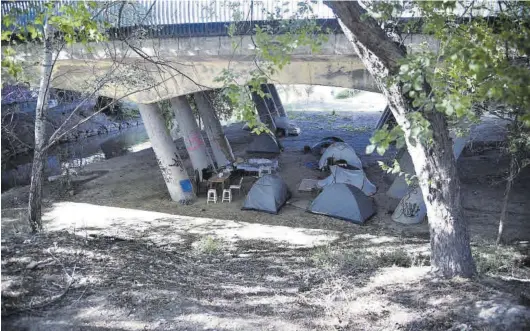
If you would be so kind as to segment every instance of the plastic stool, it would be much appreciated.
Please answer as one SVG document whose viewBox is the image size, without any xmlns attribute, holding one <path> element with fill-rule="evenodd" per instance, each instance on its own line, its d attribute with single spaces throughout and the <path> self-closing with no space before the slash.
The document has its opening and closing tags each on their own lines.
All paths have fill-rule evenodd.
<svg viewBox="0 0 530 331">
<path fill-rule="evenodd" d="M 217 191 L 214 189 L 209 189 L 207 193 L 207 205 L 210 201 L 211 202 L 217 203 Z"/>
<path fill-rule="evenodd" d="M 229 189 L 223 189 L 222 198 L 222 202 L 228 201 L 230 204 L 232 196 L 231 195 L 231 190 Z"/>
</svg>

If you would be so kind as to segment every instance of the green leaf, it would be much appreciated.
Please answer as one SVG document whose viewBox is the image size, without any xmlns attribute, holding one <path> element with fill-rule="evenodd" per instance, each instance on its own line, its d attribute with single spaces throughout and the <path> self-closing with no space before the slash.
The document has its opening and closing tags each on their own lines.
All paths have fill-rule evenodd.
<svg viewBox="0 0 530 331">
<path fill-rule="evenodd" d="M 374 151 L 376 147 L 376 145 L 372 144 L 370 144 L 366 146 L 366 150 L 365 153 L 368 154 L 372 154 Z"/>
</svg>

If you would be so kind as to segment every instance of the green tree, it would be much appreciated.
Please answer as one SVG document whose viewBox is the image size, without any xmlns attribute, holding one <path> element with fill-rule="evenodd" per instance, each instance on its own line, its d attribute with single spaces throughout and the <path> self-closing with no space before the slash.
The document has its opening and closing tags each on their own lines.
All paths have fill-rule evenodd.
<svg viewBox="0 0 530 331">
<path fill-rule="evenodd" d="M 108 71 L 102 71 L 87 79 L 79 89 L 85 90 L 84 97 L 56 130 L 50 136 L 46 136 L 45 121 L 48 110 L 48 100 L 59 54 L 67 46 L 75 44 L 88 53 L 92 51 L 94 43 L 100 43 L 107 39 L 105 30 L 110 24 L 101 18 L 103 13 L 113 8 L 114 3 L 78 2 L 65 3 L 53 2 L 30 2 L 24 10 L 14 5 L 9 14 L 2 16 L 2 85 L 28 81 L 33 82 L 36 59 L 25 56 L 28 50 L 39 50 L 34 56 L 41 60 L 37 104 L 35 115 L 35 140 L 28 208 L 28 220 L 33 231 L 38 231 L 42 229 L 41 215 L 43 171 L 47 151 L 68 133 L 89 120 L 100 112 L 111 108 L 122 98 L 154 86 L 153 82 L 139 75 L 139 69 L 134 66 L 122 63 L 110 65 Z M 72 121 L 73 116 L 81 109 L 82 105 L 109 86 L 115 87 L 120 84 L 127 85 L 127 92 L 119 98 L 107 103 L 97 111 L 76 123 Z M 85 62 L 86 67 L 92 65 Z M 62 75 L 68 75 L 63 71 Z"/>
<path fill-rule="evenodd" d="M 268 130 L 263 123 L 259 122 L 255 112 L 255 107 L 250 94 L 255 93 L 262 98 L 271 98 L 270 94 L 263 92 L 261 85 L 272 81 L 272 76 L 291 62 L 293 52 L 299 47 L 310 47 L 313 52 L 318 52 L 323 42 L 327 40 L 327 31 L 317 24 L 311 1 L 299 1 L 296 10 L 285 17 L 288 10 L 278 7 L 266 13 L 271 22 L 276 22 L 264 26 L 256 25 L 252 27 L 252 31 L 246 31 L 247 34 L 254 34 L 253 39 L 255 53 L 254 58 L 255 68 L 249 73 L 250 79 L 241 82 L 239 77 L 232 68 L 225 68 L 215 80 L 223 83 L 223 102 L 231 105 L 237 119 L 246 121 L 256 134 Z M 237 42 L 237 35 L 244 34 L 239 29 L 239 22 L 249 15 L 240 11 L 237 6 L 233 6 L 235 12 L 232 23 L 229 27 L 229 34 L 233 39 L 232 46 L 234 54 L 242 44 Z M 249 9 L 254 10 L 255 3 Z M 306 91 L 312 92 L 313 87 Z"/>
<path fill-rule="evenodd" d="M 522 22 L 528 19 L 527 5 L 523 3 L 510 3 L 511 11 L 499 12 L 493 20 L 483 17 L 487 2 L 476 1 L 466 2 L 445 1 L 441 2 L 407 2 L 405 8 L 399 2 L 375 2 L 367 4 L 368 11 L 356 2 L 329 2 L 328 4 L 342 21 L 342 26 L 357 52 L 387 98 L 392 112 L 399 125 L 391 130 L 384 130 L 376 133 L 368 150 L 383 153 L 393 140 L 400 146 L 406 145 L 412 158 L 418 182 L 427 206 L 431 236 L 431 264 L 434 272 L 446 277 L 460 276 L 469 277 L 476 273 L 470 249 L 467 225 L 461 211 L 460 188 L 448 130 L 455 123 L 465 121 L 476 121 L 481 114 L 475 105 L 482 104 L 502 103 L 508 112 L 524 112 L 516 116 L 508 115 L 523 122 L 528 119 L 528 102 L 529 90 L 528 69 L 514 64 L 513 57 L 527 57 L 529 32 Z M 412 31 L 433 36 L 440 44 L 436 50 L 426 45 L 416 52 L 406 52 L 403 35 Z M 418 13 L 422 20 L 405 23 L 395 18 L 405 11 Z M 385 22 L 386 31 L 381 28 L 381 21 Z"/>
<path fill-rule="evenodd" d="M 28 209 L 28 220 L 33 231 L 38 231 L 42 228 L 41 217 L 42 190 L 44 163 L 46 159 L 46 141 L 45 118 L 48 106 L 48 100 L 53 69 L 60 50 L 66 45 L 80 42 L 87 45 L 89 41 L 97 41 L 103 39 L 98 23 L 94 20 L 90 12 L 89 7 L 95 8 L 96 3 L 76 3 L 60 6 L 55 2 L 51 2 L 41 5 L 33 6 L 25 11 L 15 9 L 7 16 L 3 17 L 4 26 L 9 27 L 2 34 L 2 41 L 14 43 L 18 39 L 24 41 L 34 41 L 42 47 L 42 54 L 41 75 L 36 109 L 35 128 L 35 141 Z M 14 80 L 22 73 L 21 64 L 16 62 L 15 58 L 16 52 L 12 46 L 3 47 L 2 58 L 2 67 Z M 18 20 L 22 17 L 29 15 L 31 9 L 35 14 L 34 20 L 29 20 L 23 27 Z"/>
</svg>

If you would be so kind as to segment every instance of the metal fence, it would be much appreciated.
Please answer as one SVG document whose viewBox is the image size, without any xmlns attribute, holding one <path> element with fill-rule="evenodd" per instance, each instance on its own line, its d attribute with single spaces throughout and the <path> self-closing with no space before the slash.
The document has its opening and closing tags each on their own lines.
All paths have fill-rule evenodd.
<svg viewBox="0 0 530 331">
<path fill-rule="evenodd" d="M 131 1 L 99 2 L 93 11 L 96 17 L 109 23 L 115 28 L 120 21 L 120 27 L 125 27 L 141 25 L 146 26 L 158 26 L 192 24 L 221 23 L 230 23 L 236 21 L 272 21 L 276 20 L 312 18 L 321 19 L 330 19 L 334 18 L 333 12 L 320 0 L 316 1 L 246 0 L 237 1 L 225 0 L 197 0 L 193 1 L 185 0 L 167 1 L 157 0 L 139 0 Z M 43 9 L 44 1 L 1 1 L 1 16 L 7 15 L 13 9 L 19 9 L 18 26 L 23 26 L 35 18 L 36 14 Z M 62 4 L 87 3 L 83 1 L 64 1 L 57 1 L 59 8 Z"/>
</svg>

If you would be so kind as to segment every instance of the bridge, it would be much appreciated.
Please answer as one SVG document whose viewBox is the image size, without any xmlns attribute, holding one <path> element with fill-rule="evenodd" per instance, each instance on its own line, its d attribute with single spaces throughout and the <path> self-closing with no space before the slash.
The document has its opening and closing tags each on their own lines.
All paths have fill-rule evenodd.
<svg viewBox="0 0 530 331">
<path fill-rule="evenodd" d="M 376 85 L 344 35 L 331 10 L 320 1 L 306 1 L 307 11 L 298 12 L 298 2 L 264 1 L 252 1 L 246 0 L 235 2 L 214 0 L 210 1 L 150 1 L 120 2 L 96 14 L 95 18 L 112 23 L 108 31 L 109 41 L 89 45 L 90 51 L 83 45 L 76 44 L 64 48 L 59 52 L 53 74 L 52 84 L 55 88 L 85 92 L 94 90 L 94 86 L 102 85 L 97 94 L 113 98 L 120 98 L 137 102 L 172 200 L 183 202 L 189 201 L 193 195 L 188 175 L 179 158 L 177 150 L 165 128 L 165 122 L 158 108 L 157 101 L 170 100 L 194 169 L 199 173 L 211 164 L 225 165 L 234 158 L 206 91 L 224 87 L 217 79 L 227 67 L 232 69 L 234 80 L 244 85 L 250 78 L 257 65 L 254 38 L 254 26 L 271 28 L 281 35 L 284 23 L 294 24 L 310 17 L 331 32 L 318 52 L 314 52 L 308 47 L 299 47 L 293 52 L 291 62 L 268 78 L 268 82 L 261 87 L 272 98 L 263 99 L 254 93 L 253 97 L 259 117 L 273 130 L 277 129 L 274 117 L 286 116 L 273 84 L 297 84 L 322 85 L 378 91 Z M 14 7 L 24 9 L 25 14 L 18 17 L 20 27 L 33 19 L 35 11 L 30 9 L 43 5 L 39 2 L 2 2 L 2 16 Z M 40 49 L 29 43 L 20 43 L 17 52 L 36 64 L 29 70 L 37 80 L 40 72 L 37 59 L 41 58 Z M 213 156 L 209 155 L 185 94 L 194 96 L 201 117 L 204 121 Z M 407 45 L 412 46 L 425 40 L 435 48 L 437 43 L 421 35 L 412 35 L 407 40 Z"/>
<path fill-rule="evenodd" d="M 280 29 L 282 24 L 308 18 L 315 19 L 317 24 L 330 32 L 320 50 L 315 53 L 308 47 L 299 47 L 292 53 L 292 62 L 269 78 L 270 83 L 322 85 L 378 91 L 371 77 L 355 54 L 351 45 L 347 40 L 331 10 L 320 1 L 307 2 L 309 10 L 301 14 L 297 12 L 298 6 L 296 1 L 255 1 L 245 0 L 236 2 L 223 0 L 203 1 L 150 1 L 126 3 L 108 8 L 97 16 L 113 25 L 108 31 L 109 41 L 90 45 L 92 49 L 89 53 L 83 45 L 75 45 L 64 49 L 60 52 L 54 73 L 53 86 L 61 89 L 85 92 L 97 82 L 114 76 L 114 82 L 100 90 L 99 94 L 115 98 L 123 98 L 140 103 L 151 103 L 208 89 L 220 88 L 224 84 L 215 80 L 225 68 L 231 67 L 240 84 L 249 79 L 252 71 L 256 69 L 255 41 L 253 37 L 255 26 Z M 11 2 L 2 2 L 2 15 L 15 7 L 28 10 L 34 2 Z M 36 59 L 42 57 L 38 49 L 22 43 L 23 53 L 26 58 Z M 407 44 L 417 44 L 422 41 L 433 42 L 424 36 L 413 35 L 407 40 Z M 32 16 L 31 11 L 18 19 L 22 27 Z M 41 68 L 34 67 L 34 78 Z M 282 11 L 276 12 L 276 6 L 281 6 Z M 231 23 L 236 28 L 229 32 Z M 131 94 L 131 90 L 142 90 Z M 236 40 L 237 48 L 233 47 Z"/>
</svg>

